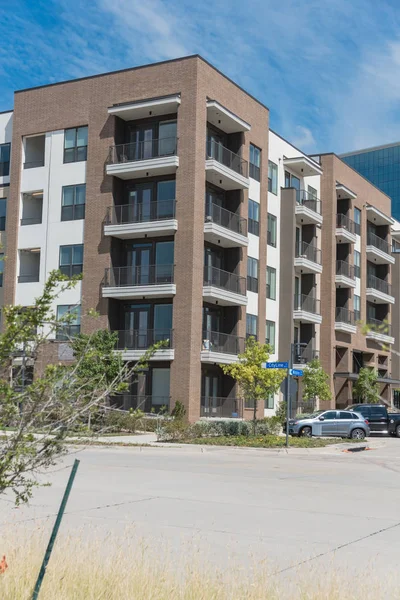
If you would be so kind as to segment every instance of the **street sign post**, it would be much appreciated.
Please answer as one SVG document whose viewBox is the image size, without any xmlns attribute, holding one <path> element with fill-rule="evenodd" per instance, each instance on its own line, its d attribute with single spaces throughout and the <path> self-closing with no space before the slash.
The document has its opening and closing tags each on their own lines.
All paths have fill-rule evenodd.
<svg viewBox="0 0 400 600">
<path fill-rule="evenodd" d="M 304 375 L 304 371 L 299 369 L 290 369 L 290 375 L 294 376 L 295 377 L 300 377 Z"/>
<path fill-rule="evenodd" d="M 289 368 L 289 363 L 287 362 L 267 362 L 264 364 L 264 368 L 271 369 L 283 369 L 285 370 Z"/>
</svg>

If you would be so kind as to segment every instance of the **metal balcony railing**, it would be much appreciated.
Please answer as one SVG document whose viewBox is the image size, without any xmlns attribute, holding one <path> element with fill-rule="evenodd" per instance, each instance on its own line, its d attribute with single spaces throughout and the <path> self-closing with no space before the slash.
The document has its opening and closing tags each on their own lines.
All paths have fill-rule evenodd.
<svg viewBox="0 0 400 600">
<path fill-rule="evenodd" d="M 109 164 L 117 164 L 129 162 L 133 162 L 168 156 L 173 156 L 177 154 L 177 137 L 170 137 L 166 138 L 154 139 L 131 143 L 115 145 L 110 147 L 108 160 Z"/>
<path fill-rule="evenodd" d="M 214 331 L 204 330 L 203 332 L 202 347 L 202 351 L 207 351 L 237 355 L 244 352 L 245 346 L 245 339 L 237 336 Z"/>
<path fill-rule="evenodd" d="M 319 214 L 321 214 L 321 201 L 313 194 L 305 190 L 296 190 L 296 202 L 301 205 L 302 205 Z"/>
<path fill-rule="evenodd" d="M 312 360 L 319 357 L 319 351 L 313 349 L 311 345 L 304 346 L 294 343 L 294 353 L 293 360 L 294 364 L 307 364 Z"/>
<path fill-rule="evenodd" d="M 355 231 L 355 222 L 348 217 L 344 214 L 338 212 L 336 222 L 336 226 L 337 228 L 341 228 L 347 230 L 354 235 Z"/>
<path fill-rule="evenodd" d="M 39 282 L 39 273 L 35 273 L 37 274 L 33 274 L 19 275 L 18 278 L 18 283 L 26 283 Z"/>
<path fill-rule="evenodd" d="M 21 218 L 20 223 L 21 226 L 32 225 L 37 224 L 41 224 L 42 222 L 42 216 L 36 216 L 38 217 Z"/>
<path fill-rule="evenodd" d="M 42 167 L 44 166 L 44 158 L 42 158 L 42 159 L 34 161 L 25 162 L 23 166 L 24 169 L 26 169 Z"/>
<path fill-rule="evenodd" d="M 204 396 L 201 398 L 200 417 L 227 418 L 242 418 L 243 414 L 243 401 L 237 398 L 223 397 L 216 397 Z"/>
<path fill-rule="evenodd" d="M 245 296 L 246 294 L 246 278 L 211 266 L 204 266 L 204 285 L 214 286 L 225 289 L 231 292 Z"/>
<path fill-rule="evenodd" d="M 247 220 L 239 215 L 219 206 L 214 203 L 208 203 L 206 207 L 205 220 L 206 223 L 211 222 L 219 225 L 236 233 L 246 236 L 247 234 Z"/>
<path fill-rule="evenodd" d="M 346 261 L 338 260 L 336 262 L 336 275 L 341 275 L 347 277 L 351 279 L 355 279 L 355 267 Z"/>
<path fill-rule="evenodd" d="M 171 349 L 173 341 L 173 330 L 169 329 L 139 329 L 137 330 L 123 330 L 117 331 L 118 337 L 116 347 L 117 350 L 131 349 L 134 350 L 146 350 L 155 343 L 162 341 L 166 343 L 163 349 Z"/>
<path fill-rule="evenodd" d="M 344 323 L 351 325 L 356 325 L 356 322 L 354 312 L 347 309 L 348 308 L 342 307 L 336 307 L 335 320 L 335 322 L 339 322 Z"/>
<path fill-rule="evenodd" d="M 368 275 L 367 282 L 367 288 L 372 288 L 376 290 L 386 294 L 391 295 L 391 284 L 390 284 L 384 280 L 383 280 L 372 275 Z"/>
<path fill-rule="evenodd" d="M 170 219 L 175 217 L 175 209 L 176 203 L 174 199 L 161 201 L 156 201 L 148 203 L 117 205 L 108 208 L 106 223 L 114 225 L 132 223 L 139 223 L 156 221 Z"/>
<path fill-rule="evenodd" d="M 321 314 L 320 307 L 320 300 L 310 296 L 299 294 L 300 295 L 295 295 L 294 300 L 294 311 L 302 311 L 314 314 L 319 315 Z"/>
<path fill-rule="evenodd" d="M 367 245 L 371 245 L 384 252 L 387 254 L 391 254 L 391 248 L 389 243 L 375 234 L 369 231 L 368 230 L 367 237 Z"/>
<path fill-rule="evenodd" d="M 105 275 L 103 286 L 107 287 L 142 286 L 174 283 L 174 265 L 145 265 L 133 267 L 118 267 L 106 268 Z"/>
<path fill-rule="evenodd" d="M 206 143 L 206 160 L 213 159 L 241 175 L 247 178 L 248 176 L 248 162 L 239 155 L 233 152 L 218 142 L 209 139 Z"/>
<path fill-rule="evenodd" d="M 391 324 L 387 323 L 386 321 L 382 321 L 377 319 L 368 317 L 367 320 L 367 325 L 371 325 L 371 331 L 374 332 L 378 333 L 383 335 L 392 336 L 392 328 Z"/>
<path fill-rule="evenodd" d="M 314 245 L 302 242 L 296 246 L 296 258 L 305 258 L 311 261 L 320 265 L 322 264 L 321 257 L 321 250 Z"/>
<path fill-rule="evenodd" d="M 170 404 L 170 396 L 139 395 L 123 394 L 119 394 L 110 398 L 110 405 L 115 408 L 125 410 L 136 410 L 138 409 L 145 413 L 157 413 L 162 409 L 169 408 Z"/>
</svg>

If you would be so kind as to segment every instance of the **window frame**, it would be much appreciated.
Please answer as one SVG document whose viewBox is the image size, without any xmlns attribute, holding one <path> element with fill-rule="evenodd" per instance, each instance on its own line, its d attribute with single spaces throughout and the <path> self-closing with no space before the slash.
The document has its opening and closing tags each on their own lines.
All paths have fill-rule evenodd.
<svg viewBox="0 0 400 600">
<path fill-rule="evenodd" d="M 69 128 L 64 129 L 64 135 L 63 158 L 63 163 L 66 164 L 77 162 L 83 162 L 87 161 L 88 135 L 88 124 L 80 126 Z M 77 145 L 78 137 L 78 130 L 86 128 L 86 145 Z M 70 131 L 74 131 L 74 146 L 70 147 L 66 147 L 66 133 Z M 66 154 L 73 150 L 73 160 L 66 160 Z M 80 149 L 85 149 L 84 153 L 84 158 L 78 157 Z"/>
<path fill-rule="evenodd" d="M 259 182 L 260 182 L 261 158 L 261 154 L 262 152 L 260 148 L 251 143 L 250 142 L 249 155 L 249 176 Z"/>
<path fill-rule="evenodd" d="M 72 244 L 70 245 L 60 245 L 59 250 L 59 270 L 66 276 L 72 278 L 73 276 L 82 274 L 83 270 L 84 252 L 84 244 Z M 71 248 L 71 262 L 68 264 L 62 265 L 61 262 L 62 251 L 66 248 Z M 82 248 L 82 263 L 74 263 L 73 260 L 74 248 L 78 248 Z M 80 270 L 78 272 L 74 272 L 74 267 L 80 267 Z"/>
<path fill-rule="evenodd" d="M 259 260 L 253 257 L 247 256 L 247 290 L 258 294 L 259 267 Z"/>
<path fill-rule="evenodd" d="M 259 226 L 260 204 L 255 201 L 249 198 L 248 203 L 248 232 L 254 235 L 259 236 Z M 258 218 L 252 218 L 256 216 Z"/>
<path fill-rule="evenodd" d="M 81 184 L 77 184 L 64 186 L 62 187 L 61 208 L 61 222 L 70 221 L 81 220 L 85 219 L 86 195 L 86 183 Z M 73 189 L 73 203 L 69 205 L 63 205 L 64 199 L 64 191 L 67 189 Z M 84 188 L 84 203 L 76 203 L 77 193 L 77 188 L 81 188 L 80 187 Z M 67 211 L 62 209 L 72 209 L 72 218 L 65 218 L 63 213 Z M 75 216 L 76 207 L 83 207 L 83 216 Z"/>
<path fill-rule="evenodd" d="M 266 298 L 271 300 L 276 301 L 276 275 L 277 271 L 276 268 L 267 265 L 266 270 Z M 272 289 L 271 281 L 268 281 L 272 273 L 273 275 L 273 287 Z M 271 293 L 273 288 L 273 294 Z"/>
<path fill-rule="evenodd" d="M 267 245 L 269 245 L 276 248 L 277 246 L 277 218 L 274 214 L 268 213 L 267 218 Z M 271 232 L 270 227 L 270 223 L 274 223 L 274 230 L 275 231 Z M 272 239 L 274 236 L 274 244 L 272 240 Z M 273 233 L 274 235 L 271 234 Z"/>
<path fill-rule="evenodd" d="M 266 343 L 270 345 L 272 354 L 275 354 L 276 329 L 276 322 L 274 321 L 266 320 L 266 336 L 265 334 Z M 271 341 L 271 330 L 273 330 L 273 341 Z M 267 331 L 269 335 L 267 336 Z"/>
<path fill-rule="evenodd" d="M 362 211 L 358 207 L 354 207 L 354 214 L 355 232 L 357 235 L 361 235 L 361 225 Z M 359 221 L 358 219 L 359 216 Z M 357 218 L 356 216 L 357 214 Z"/>
<path fill-rule="evenodd" d="M 276 196 L 278 192 L 278 165 L 272 161 L 268 160 L 268 191 Z"/>
<path fill-rule="evenodd" d="M 55 337 L 56 341 L 68 341 L 73 335 L 77 335 L 80 333 L 81 323 L 81 304 L 75 305 L 57 305 L 56 310 L 56 317 L 57 323 L 63 315 L 59 316 L 59 309 L 62 308 L 67 307 L 67 310 L 62 314 L 72 314 L 75 310 L 77 314 L 76 319 L 72 319 L 68 322 L 61 326 L 56 328 Z"/>
<path fill-rule="evenodd" d="M 6 142 L 1 144 L 0 145 L 0 177 L 8 177 L 10 173 L 10 168 L 11 148 L 11 144 L 10 142 Z M 2 149 L 4 148 L 8 148 L 8 160 L 4 161 L 2 159 Z"/>
<path fill-rule="evenodd" d="M 361 254 L 359 251 L 355 250 L 354 251 L 354 273 L 355 277 L 360 278 L 361 278 Z M 357 257 L 357 261 L 356 259 Z"/>
<path fill-rule="evenodd" d="M 257 333 L 258 329 L 258 316 L 250 313 L 246 313 L 246 339 L 250 337 L 254 337 L 257 341 L 258 337 Z M 255 329 L 256 334 L 251 331 L 249 333 L 249 328 L 248 326 L 251 322 L 251 326 L 250 329 L 253 329 L 254 324 L 255 325 L 254 329 Z"/>
</svg>

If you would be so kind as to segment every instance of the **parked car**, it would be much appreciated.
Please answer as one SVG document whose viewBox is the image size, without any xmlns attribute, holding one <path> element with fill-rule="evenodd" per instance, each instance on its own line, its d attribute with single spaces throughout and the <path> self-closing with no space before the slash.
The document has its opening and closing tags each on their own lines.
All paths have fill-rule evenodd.
<svg viewBox="0 0 400 600">
<path fill-rule="evenodd" d="M 346 410 L 356 411 L 364 416 L 368 420 L 371 432 L 372 433 L 387 435 L 394 435 L 400 438 L 400 413 L 388 413 L 386 406 L 375 404 L 354 404 L 347 408 Z"/>
<path fill-rule="evenodd" d="M 361 414 L 348 410 L 329 410 L 327 411 L 319 411 L 311 415 L 304 418 L 289 420 L 289 433 L 293 435 L 310 437 L 313 436 L 323 436 L 346 437 L 354 439 L 364 439 L 370 432 L 368 421 Z"/>
</svg>

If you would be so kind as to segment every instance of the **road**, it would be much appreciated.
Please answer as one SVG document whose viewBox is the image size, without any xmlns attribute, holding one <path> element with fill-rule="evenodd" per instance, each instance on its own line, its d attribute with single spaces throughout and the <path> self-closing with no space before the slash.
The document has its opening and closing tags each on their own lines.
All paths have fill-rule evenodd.
<svg viewBox="0 0 400 600">
<path fill-rule="evenodd" d="M 335 450 L 299 451 L 289 454 L 247 449 L 187 448 L 89 448 L 77 453 L 81 462 L 62 526 L 63 533 L 86 527 L 89 536 L 96 532 L 111 533 L 111 540 L 128 535 L 145 537 L 147 543 L 157 551 L 161 541 L 169 545 L 170 551 L 185 554 L 193 544 L 211 562 L 223 567 L 267 559 L 278 570 L 295 567 L 304 560 L 315 566 L 334 563 L 362 571 L 372 562 L 375 574 L 397 568 L 400 551 L 400 439 L 387 439 L 382 447 L 366 452 L 351 454 Z M 21 530 L 36 531 L 39 524 L 50 530 L 69 474 L 68 467 L 76 456 L 71 454 L 48 477 L 53 486 L 37 490 L 30 505 L 16 509 L 4 497 L 0 502 L 0 527 L 12 523 Z"/>
</svg>

